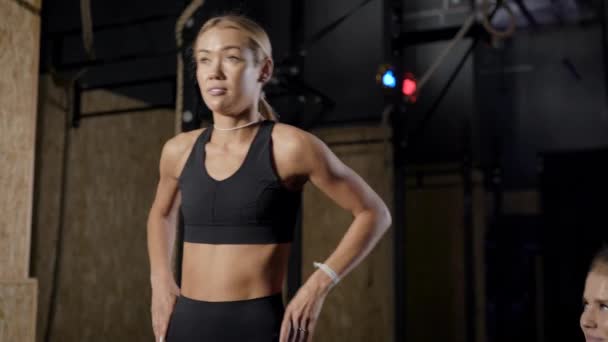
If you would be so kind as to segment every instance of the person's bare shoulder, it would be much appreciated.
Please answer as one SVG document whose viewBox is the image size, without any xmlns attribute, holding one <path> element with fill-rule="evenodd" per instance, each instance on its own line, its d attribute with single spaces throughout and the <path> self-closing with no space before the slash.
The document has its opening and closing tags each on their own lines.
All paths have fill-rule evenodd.
<svg viewBox="0 0 608 342">
<path fill-rule="evenodd" d="M 288 164 L 291 172 L 299 174 L 308 174 L 310 170 L 309 163 L 315 159 L 316 143 L 321 141 L 316 137 L 310 133 L 294 126 L 281 123 L 276 123 L 272 134 L 275 157 L 277 163 L 281 163 Z"/>
<path fill-rule="evenodd" d="M 287 164 L 291 166 L 294 173 L 301 175 L 305 175 L 312 180 L 316 175 L 317 179 L 325 178 L 329 178 L 350 172 L 346 169 L 348 169 L 322 140 L 313 134 L 295 127 L 283 124 L 277 125 L 277 138 L 280 143 L 277 149 L 275 149 L 276 153 L 282 155 L 283 159 L 290 160 Z M 277 156 L 277 164 L 279 161 L 279 156 Z"/>
<path fill-rule="evenodd" d="M 167 140 L 164 145 L 161 153 L 160 168 L 161 174 L 175 178 L 181 173 L 181 169 L 187 158 L 197 137 L 206 129 L 202 128 L 203 129 L 198 129 L 187 132 L 182 132 Z"/>
</svg>

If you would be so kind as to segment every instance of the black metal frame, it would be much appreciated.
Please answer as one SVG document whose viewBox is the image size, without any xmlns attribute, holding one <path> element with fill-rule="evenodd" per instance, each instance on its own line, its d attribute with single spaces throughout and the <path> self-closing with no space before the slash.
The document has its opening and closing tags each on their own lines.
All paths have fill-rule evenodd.
<svg viewBox="0 0 608 342">
<path fill-rule="evenodd" d="M 72 104 L 73 104 L 72 127 L 79 127 L 81 120 L 112 115 L 118 115 L 162 109 L 174 109 L 176 101 L 176 75 L 166 75 L 152 78 L 109 83 L 90 86 L 83 86 L 78 80 L 74 82 Z M 172 97 L 168 103 L 111 110 L 81 113 L 81 98 L 83 93 L 100 89 L 118 89 L 160 83 L 168 83 L 172 85 Z M 80 27 L 48 34 L 48 38 L 51 42 L 51 64 L 54 71 L 59 72 L 77 70 L 85 68 L 92 68 L 145 59 L 151 59 L 176 55 L 179 50 L 173 49 L 166 51 L 146 51 L 102 59 L 86 60 L 66 63 L 63 59 L 62 52 L 64 42 L 67 37 L 80 35 L 82 31 Z M 176 19 L 179 13 L 168 14 L 143 17 L 133 20 L 123 21 L 111 24 L 97 25 L 92 28 L 94 32 L 113 30 L 150 23 Z M 50 71 L 41 64 L 41 73 Z"/>
<path fill-rule="evenodd" d="M 393 163 L 393 274 L 394 316 L 393 341 L 406 341 L 407 322 L 406 317 L 406 286 L 407 282 L 406 271 L 406 256 L 405 252 L 406 240 L 406 216 L 405 212 L 406 200 L 406 168 L 405 149 L 407 145 L 407 120 L 405 104 L 399 92 L 393 92 L 386 97 L 386 105 L 393 107 L 389 118 L 392 131 Z M 384 30 L 383 34 L 384 40 L 384 53 L 386 60 L 394 66 L 396 75 L 402 74 L 402 45 L 396 41 L 401 38 L 403 5 L 401 0 L 384 0 Z"/>
<path fill-rule="evenodd" d="M 174 109 L 176 100 L 175 86 L 176 82 L 174 75 L 168 75 L 154 78 L 102 84 L 91 86 L 81 86 L 78 81 L 74 83 L 73 98 L 72 127 L 77 128 L 82 120 L 87 119 L 112 115 L 136 113 L 161 109 Z M 169 103 L 135 107 L 111 110 L 81 113 L 81 98 L 83 93 L 101 89 L 112 89 L 125 88 L 157 83 L 170 83 L 173 89 L 171 101 Z"/>
<path fill-rule="evenodd" d="M 407 282 L 405 273 L 406 219 L 405 207 L 406 203 L 406 189 L 407 155 L 415 147 L 443 99 L 478 42 L 488 35 L 480 24 L 475 24 L 466 32 L 465 37 L 473 37 L 473 42 L 458 64 L 425 114 L 420 125 L 413 130 L 411 137 L 407 136 L 407 126 L 406 105 L 397 91 L 386 99 L 394 106 L 391 116 L 394 154 L 394 283 L 395 290 L 395 328 L 394 333 L 395 341 L 405 341 L 406 321 L 405 309 L 407 304 L 405 297 Z M 412 32 L 402 31 L 402 0 L 385 0 L 384 22 L 385 32 L 385 52 L 387 60 L 394 66 L 396 75 L 403 74 L 401 56 L 401 50 L 408 46 L 452 39 L 461 27 L 454 27 Z M 472 147 L 470 125 L 466 125 L 468 130 L 465 135 L 467 150 L 461 170 L 463 178 L 465 208 L 463 218 L 464 230 L 465 266 L 466 340 L 476 339 L 476 310 L 474 260 L 472 250 L 474 237 L 473 233 L 472 180 Z M 496 12 L 495 8 L 489 17 L 493 18 Z M 528 19 L 534 24 L 533 17 Z"/>
<path fill-rule="evenodd" d="M 29 2 L 24 0 L 13 0 L 14 2 L 31 13 L 36 15 L 40 15 L 41 14 L 41 10 L 33 5 Z"/>
<path fill-rule="evenodd" d="M 172 50 L 160 51 L 154 51 L 148 52 L 144 51 L 136 53 L 122 55 L 111 58 L 101 59 L 97 59 L 89 61 L 82 61 L 67 63 L 58 63 L 54 64 L 57 71 L 65 71 L 93 67 L 99 67 L 116 64 L 147 59 L 153 59 L 163 57 L 176 56 L 178 52 L 177 48 Z M 54 53 L 54 58 L 58 57 Z"/>
<path fill-rule="evenodd" d="M 294 238 L 292 244 L 288 263 L 287 286 L 287 301 L 291 300 L 295 295 L 302 284 L 302 226 L 303 194 L 300 194 L 301 198 L 301 203 L 296 222 L 294 233 Z M 290 24 L 291 28 L 290 47 L 290 54 L 293 56 L 299 56 L 297 42 L 302 41 L 304 29 L 302 17 L 301 13 L 304 13 L 304 0 L 292 0 L 290 3 Z"/>
<path fill-rule="evenodd" d="M 602 28 L 602 42 L 604 57 L 604 66 L 605 84 L 606 100 L 608 104 L 608 6 L 605 1 L 600 1 L 600 11 L 599 15 Z"/>
<path fill-rule="evenodd" d="M 445 28 L 424 30 L 422 31 L 404 31 L 399 33 L 398 36 L 393 38 L 391 44 L 395 49 L 410 46 L 452 39 L 457 33 L 460 30 L 461 26 L 454 26 Z M 477 37 L 481 34 L 485 34 L 484 28 L 478 24 L 473 24 L 469 30 L 465 33 L 465 37 Z"/>
<path fill-rule="evenodd" d="M 465 326 L 466 340 L 473 341 L 476 337 L 476 309 L 474 261 L 472 252 L 474 235 L 473 234 L 472 181 L 471 176 L 472 168 L 472 154 L 470 136 L 470 125 L 465 125 L 468 129 L 465 135 L 467 148 L 463 162 L 462 170 L 464 197 L 464 212 L 463 214 L 464 242 L 465 298 Z M 437 112 L 437 109 L 449 90 L 465 64 L 468 58 L 474 50 L 479 40 L 479 36 L 476 36 L 464 55 L 459 62 L 454 70 L 425 114 L 419 126 L 411 133 L 411 142 L 407 149 L 416 148 L 424 133 L 429 125 L 431 120 Z"/>
<path fill-rule="evenodd" d="M 71 136 L 68 123 L 69 117 L 66 113 L 64 121 L 65 124 L 63 132 L 63 144 L 61 160 L 61 173 L 58 214 L 57 231 L 55 245 L 55 254 L 52 263 L 52 275 L 50 283 L 50 289 L 48 310 L 46 313 L 46 325 L 43 337 L 45 342 L 51 341 L 53 333 L 55 318 L 57 313 L 60 275 L 63 270 L 61 266 L 61 261 L 63 257 L 63 246 L 65 242 L 65 237 L 64 233 L 65 227 L 65 218 L 67 214 L 67 193 L 69 177 L 67 168 L 70 157 Z M 34 259 L 32 257 L 29 262 L 32 263 Z M 37 161 L 36 165 L 40 165 Z"/>
<path fill-rule="evenodd" d="M 80 27 L 62 31 L 49 33 L 48 38 L 51 42 L 51 63 L 55 71 L 68 71 L 88 67 L 96 67 L 143 59 L 149 59 L 168 56 L 177 54 L 178 50 L 174 49 L 167 51 L 144 51 L 133 54 L 124 55 L 112 58 L 89 60 L 67 63 L 63 62 L 62 50 L 64 41 L 67 37 L 79 35 L 83 32 Z M 144 17 L 133 20 L 119 22 L 112 24 L 97 25 L 93 27 L 93 32 L 113 30 L 155 22 L 170 20 L 174 20 L 178 17 L 178 13 L 167 15 L 159 15 Z M 44 65 L 41 65 L 41 72 L 48 72 Z"/>
<path fill-rule="evenodd" d="M 166 20 L 175 20 L 179 15 L 179 13 L 174 13 L 169 15 L 165 14 L 161 15 L 156 15 L 138 18 L 133 20 L 122 21 L 110 24 L 97 25 L 93 26 L 93 31 L 97 32 L 116 29 L 131 27 L 138 25 Z M 62 31 L 48 33 L 51 38 L 62 38 L 67 36 L 82 35 L 82 29 L 83 28 L 79 27 L 74 28 Z"/>
</svg>

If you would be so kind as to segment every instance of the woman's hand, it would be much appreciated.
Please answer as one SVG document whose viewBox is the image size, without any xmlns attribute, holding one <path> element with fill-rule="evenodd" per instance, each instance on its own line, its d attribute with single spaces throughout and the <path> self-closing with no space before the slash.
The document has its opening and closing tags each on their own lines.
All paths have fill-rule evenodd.
<svg viewBox="0 0 608 342">
<path fill-rule="evenodd" d="M 163 276 L 163 277 L 152 279 L 152 300 L 151 306 L 152 324 L 156 342 L 165 340 L 166 334 L 169 322 L 175 303 L 177 297 L 180 293 L 180 291 L 172 276 Z"/>
<path fill-rule="evenodd" d="M 318 317 L 325 299 L 330 289 L 331 279 L 321 272 L 316 271 L 298 291 L 294 297 L 286 307 L 280 334 L 280 342 L 311 342 L 312 340 Z"/>
</svg>

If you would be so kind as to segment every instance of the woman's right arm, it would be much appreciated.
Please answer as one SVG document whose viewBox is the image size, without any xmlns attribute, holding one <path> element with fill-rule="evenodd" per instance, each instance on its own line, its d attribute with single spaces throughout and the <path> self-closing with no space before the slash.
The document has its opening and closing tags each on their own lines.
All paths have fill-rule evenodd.
<svg viewBox="0 0 608 342">
<path fill-rule="evenodd" d="M 183 155 L 184 147 L 183 139 L 178 136 L 167 141 L 162 150 L 160 161 L 160 178 L 153 203 L 149 213 L 147 224 L 147 238 L 150 267 L 150 278 L 152 290 L 152 302 L 151 308 L 153 329 L 157 342 L 161 336 L 165 337 L 168 324 L 176 298 L 179 294 L 179 289 L 173 276 L 171 261 L 176 234 L 179 207 L 181 202 L 181 195 L 178 189 L 178 182 L 176 170 L 178 162 Z"/>
</svg>

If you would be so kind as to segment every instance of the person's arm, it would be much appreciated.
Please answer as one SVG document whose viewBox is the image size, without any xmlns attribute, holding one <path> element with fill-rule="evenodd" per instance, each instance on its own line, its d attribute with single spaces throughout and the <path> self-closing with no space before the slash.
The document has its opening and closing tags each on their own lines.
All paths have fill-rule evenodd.
<svg viewBox="0 0 608 342">
<path fill-rule="evenodd" d="M 174 177 L 170 169 L 171 165 L 169 153 L 167 152 L 169 141 L 163 149 L 160 165 L 160 176 L 154 201 L 149 212 L 147 223 L 147 238 L 151 281 L 162 278 L 172 277 L 171 258 L 175 239 L 178 209 L 181 201 L 180 194 L 177 190 L 177 181 Z"/>
<path fill-rule="evenodd" d="M 391 225 L 391 215 L 385 203 L 367 183 L 351 169 L 342 163 L 324 143 L 313 135 L 302 131 L 298 134 L 293 134 L 296 138 L 290 142 L 291 154 L 298 157 L 298 173 L 307 175 L 311 182 L 338 205 L 352 213 L 354 220 L 334 251 L 324 263 L 334 270 L 340 278 L 344 277 L 364 259 Z M 323 302 L 332 285 L 332 279 L 320 269 L 317 269 L 302 286 L 287 307 L 281 330 L 281 342 L 286 341 L 290 335 L 296 334 L 295 341 L 312 341 L 312 337 Z"/>
<path fill-rule="evenodd" d="M 151 305 L 152 323 L 156 341 L 165 336 L 169 320 L 176 298 L 180 294 L 174 278 L 171 265 L 171 260 L 176 234 L 178 211 L 181 201 L 181 195 L 178 190 L 178 186 L 175 169 L 182 152 L 182 147 L 177 137 L 166 142 L 161 153 L 159 170 L 160 177 L 155 197 L 148 216 L 147 225 L 147 240 L 150 265 L 150 278 L 152 290 L 152 301 Z"/>
<path fill-rule="evenodd" d="M 307 164 L 311 182 L 343 209 L 348 210 L 353 216 L 354 220 L 334 251 L 324 263 L 332 269 L 342 278 L 360 263 L 370 252 L 390 226 L 392 221 L 390 212 L 383 200 L 376 193 L 360 176 L 347 166 L 343 164 L 325 144 L 314 136 L 310 135 L 309 159 Z M 323 290 L 329 290 L 332 280 L 322 271 L 318 268 L 306 282 Z"/>
</svg>

